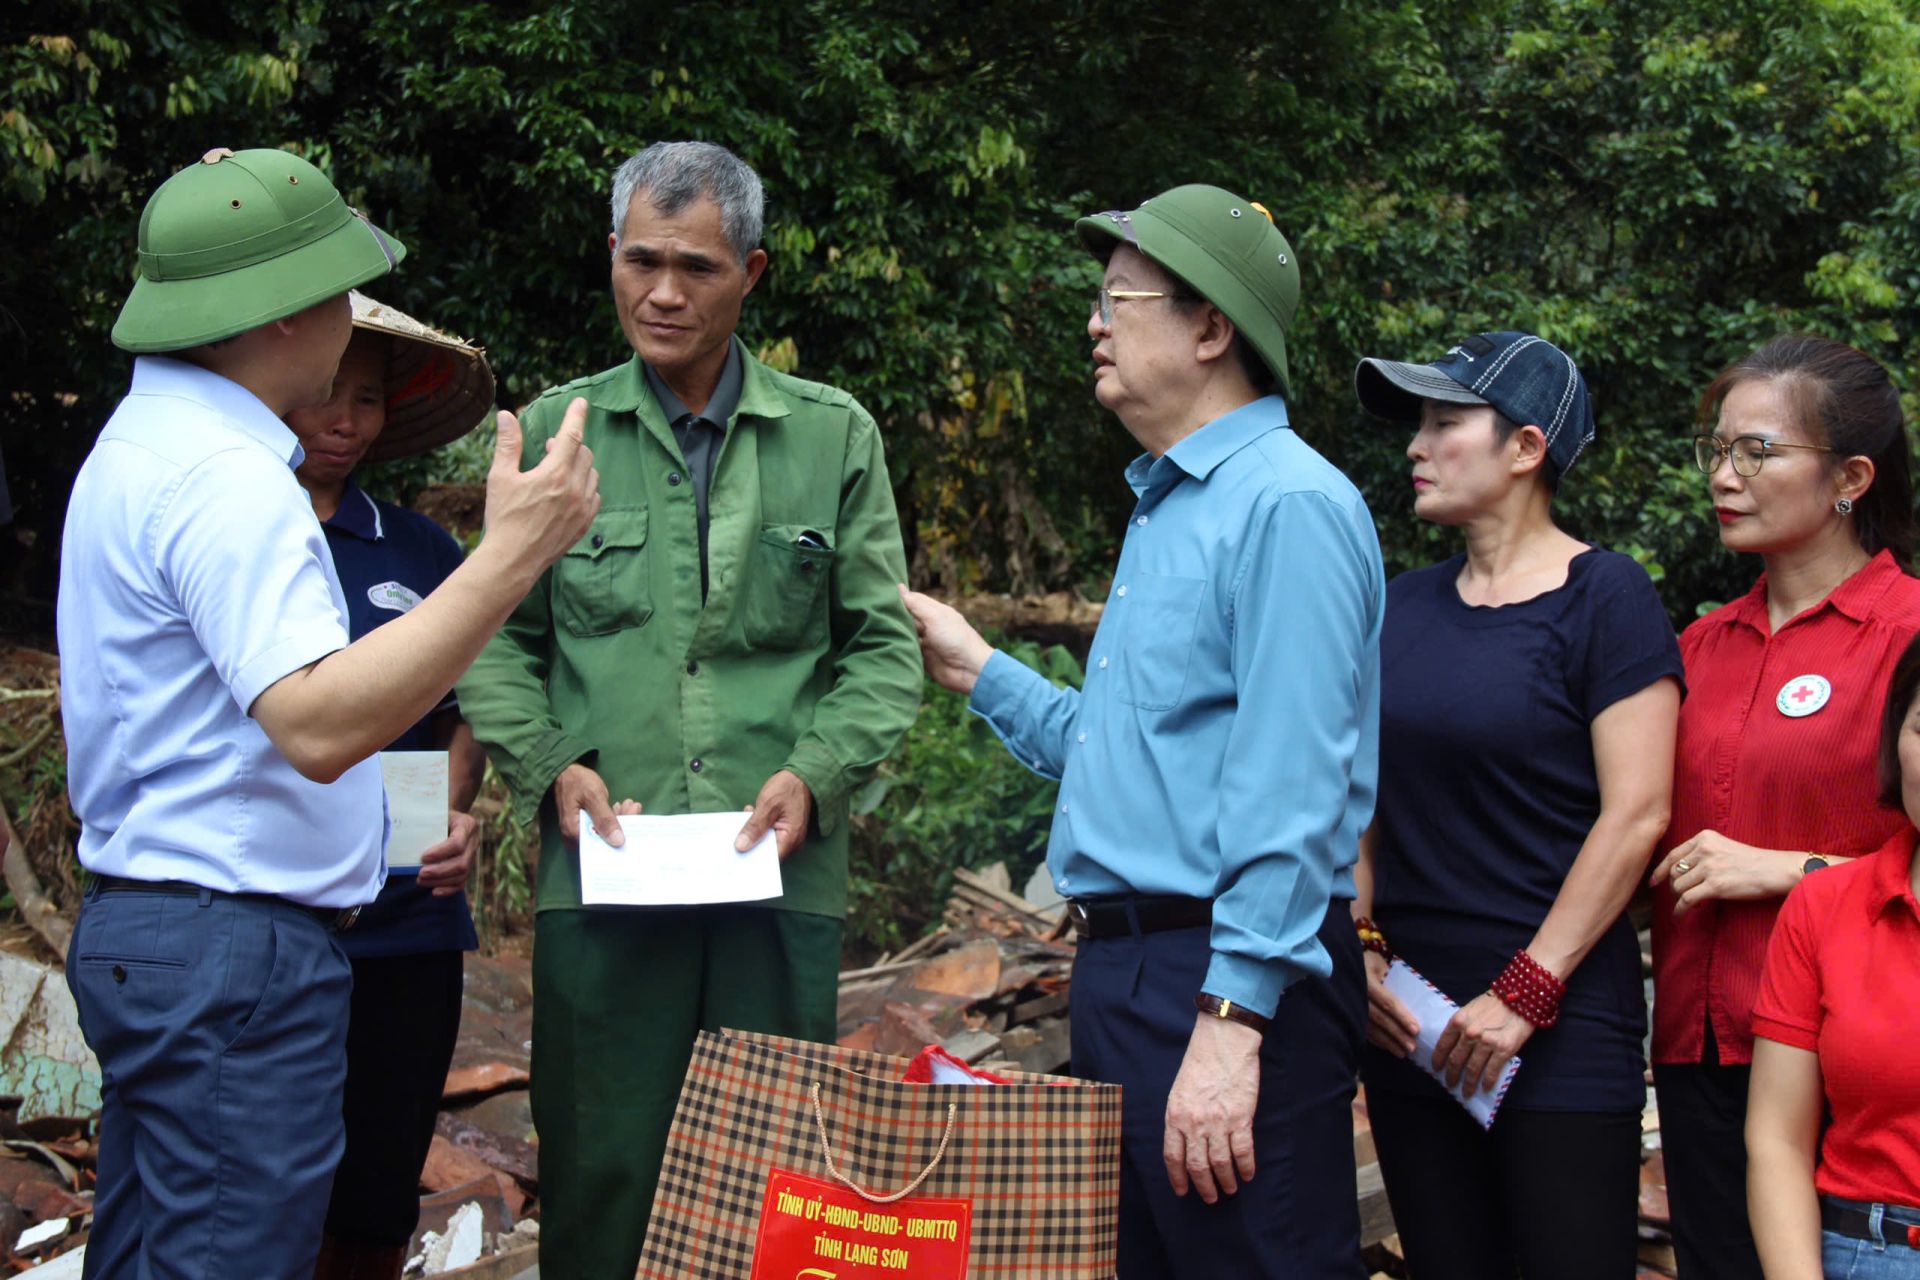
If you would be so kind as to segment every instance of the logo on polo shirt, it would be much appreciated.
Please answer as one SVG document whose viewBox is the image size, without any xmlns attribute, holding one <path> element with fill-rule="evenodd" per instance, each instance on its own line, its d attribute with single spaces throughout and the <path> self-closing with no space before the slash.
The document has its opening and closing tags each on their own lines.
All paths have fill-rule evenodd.
<svg viewBox="0 0 1920 1280">
<path fill-rule="evenodd" d="M 1806 674 L 1791 679 L 1782 687 L 1776 698 L 1777 709 L 1784 715 L 1795 718 L 1808 716 L 1822 709 L 1830 699 L 1832 690 L 1830 682 L 1824 677 L 1816 674 Z"/>
<path fill-rule="evenodd" d="M 370 587 L 367 592 L 368 599 L 376 607 L 400 613 L 408 612 L 422 602 L 422 598 L 411 589 L 396 581 L 388 581 Z"/>
</svg>

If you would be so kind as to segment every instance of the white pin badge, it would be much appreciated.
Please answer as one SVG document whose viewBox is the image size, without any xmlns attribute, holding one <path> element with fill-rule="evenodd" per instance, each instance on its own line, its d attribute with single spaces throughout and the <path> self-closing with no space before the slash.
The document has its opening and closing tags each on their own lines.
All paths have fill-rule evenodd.
<svg viewBox="0 0 1920 1280">
<path fill-rule="evenodd" d="M 1830 701 L 1832 686 L 1825 677 L 1815 674 L 1806 674 L 1791 679 L 1782 687 L 1776 698 L 1776 706 L 1783 715 L 1794 718 L 1806 717 L 1822 709 Z"/>
<path fill-rule="evenodd" d="M 367 592 L 368 599 L 375 607 L 404 614 L 422 603 L 422 598 L 411 589 L 396 581 L 387 581 L 370 587 Z"/>
</svg>

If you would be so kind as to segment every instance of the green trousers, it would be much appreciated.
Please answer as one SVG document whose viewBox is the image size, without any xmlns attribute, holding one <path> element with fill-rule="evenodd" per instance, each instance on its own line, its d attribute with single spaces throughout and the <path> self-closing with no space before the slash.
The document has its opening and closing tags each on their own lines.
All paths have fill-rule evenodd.
<svg viewBox="0 0 1920 1280">
<path fill-rule="evenodd" d="M 830 1042 L 834 1039 L 842 922 L 816 915 L 752 907 L 547 910 L 536 916 L 531 1104 L 538 1136 L 541 1209 L 540 1272 L 557 1280 L 631 1280 L 638 1264 L 670 1125 L 697 1031 L 728 1027 Z"/>
</svg>

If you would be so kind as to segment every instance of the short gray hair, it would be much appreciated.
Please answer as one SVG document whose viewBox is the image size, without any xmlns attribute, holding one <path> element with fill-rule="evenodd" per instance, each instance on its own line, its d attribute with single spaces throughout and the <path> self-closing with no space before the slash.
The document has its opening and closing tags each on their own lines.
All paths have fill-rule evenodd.
<svg viewBox="0 0 1920 1280">
<path fill-rule="evenodd" d="M 661 213 L 673 216 L 701 197 L 711 198 L 719 207 L 724 231 L 742 265 L 751 251 L 759 246 L 762 237 L 764 200 L 761 182 L 753 169 L 724 147 L 698 140 L 653 143 L 624 162 L 613 176 L 611 207 L 613 236 L 620 237 L 633 199 L 642 192 Z"/>
</svg>

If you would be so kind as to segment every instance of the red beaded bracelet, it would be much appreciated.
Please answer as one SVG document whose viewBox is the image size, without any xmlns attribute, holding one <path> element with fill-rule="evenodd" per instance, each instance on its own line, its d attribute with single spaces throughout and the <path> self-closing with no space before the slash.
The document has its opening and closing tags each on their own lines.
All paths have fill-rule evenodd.
<svg viewBox="0 0 1920 1280">
<path fill-rule="evenodd" d="M 1369 917 L 1362 916 L 1355 919 L 1355 925 L 1363 950 L 1376 952 L 1390 960 L 1394 957 L 1385 936 Z"/>
<path fill-rule="evenodd" d="M 1500 1000 L 1538 1029 L 1550 1028 L 1557 1023 L 1561 1001 L 1566 991 L 1566 986 L 1522 948 L 1489 988 Z"/>
</svg>

